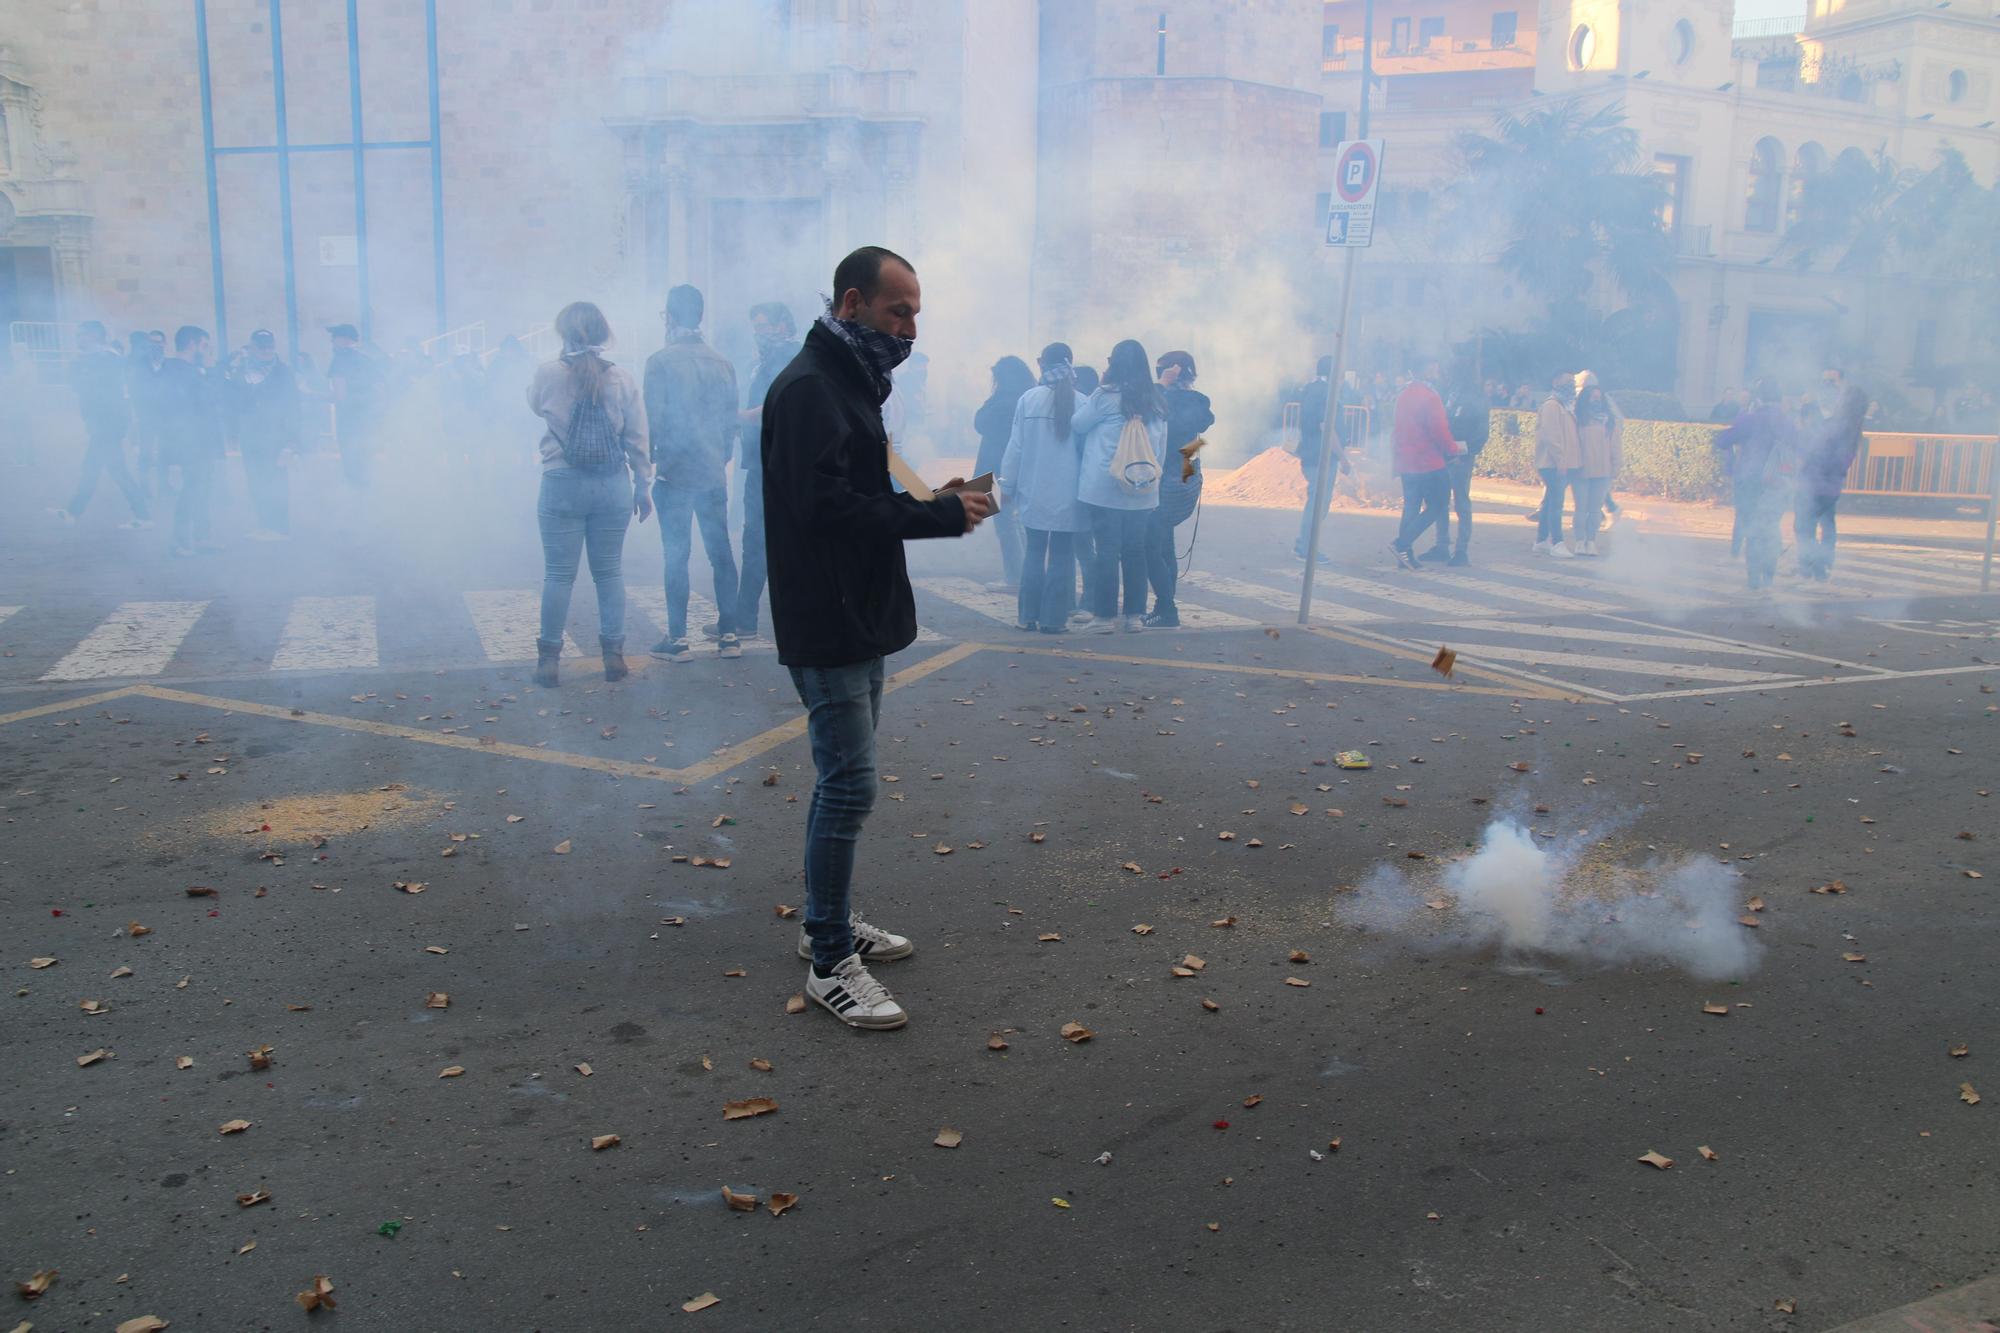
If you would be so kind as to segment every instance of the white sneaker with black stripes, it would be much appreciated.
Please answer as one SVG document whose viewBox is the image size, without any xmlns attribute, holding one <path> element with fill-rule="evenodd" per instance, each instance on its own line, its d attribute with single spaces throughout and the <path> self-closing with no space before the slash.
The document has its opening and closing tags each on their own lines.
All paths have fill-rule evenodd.
<svg viewBox="0 0 2000 1333">
<path fill-rule="evenodd" d="M 881 1030 L 900 1028 L 908 1022 L 908 1014 L 893 998 L 887 989 L 868 972 L 860 955 L 849 956 L 837 965 L 830 976 L 823 978 L 809 967 L 806 994 L 845 1024 L 859 1028 Z"/>
<path fill-rule="evenodd" d="M 914 951 L 913 943 L 907 938 L 891 933 L 863 920 L 857 912 L 850 915 L 850 927 L 856 954 L 867 962 L 893 961 L 910 957 Z M 811 940 L 802 926 L 798 934 L 797 951 L 799 956 L 809 962 L 813 959 Z"/>
</svg>

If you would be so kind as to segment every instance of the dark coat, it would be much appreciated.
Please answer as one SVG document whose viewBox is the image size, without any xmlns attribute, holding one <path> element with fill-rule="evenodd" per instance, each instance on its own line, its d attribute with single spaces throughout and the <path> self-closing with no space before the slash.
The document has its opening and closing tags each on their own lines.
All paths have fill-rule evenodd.
<svg viewBox="0 0 2000 1333">
<path fill-rule="evenodd" d="M 175 465 L 191 463 L 203 459 L 219 459 L 224 455 L 222 421 L 218 378 L 177 356 L 164 359 L 155 381 L 162 462 Z"/>
<path fill-rule="evenodd" d="M 240 447 L 247 452 L 273 453 L 298 446 L 301 429 L 301 396 L 292 370 L 281 360 L 274 360 L 266 367 L 257 366 L 253 358 L 245 358 L 229 381 L 233 419 Z M 253 383 L 250 376 L 261 370 L 261 377 Z"/>
<path fill-rule="evenodd" d="M 852 349 L 816 322 L 799 353 L 773 382 L 764 402 L 761 431 L 767 550 L 772 619 L 781 663 L 789 667 L 841 667 L 883 657 L 907 647 L 916 637 L 915 607 L 902 544 L 907 539 L 959 536 L 964 532 L 964 507 L 951 495 L 926 502 L 893 490 L 888 469 L 888 442 L 875 389 Z"/>
<path fill-rule="evenodd" d="M 1185 482 L 1181 481 L 1182 463 L 1178 450 L 1199 436 L 1216 422 L 1209 398 L 1198 391 L 1183 387 L 1171 387 L 1162 391 L 1167 407 L 1167 452 L 1162 465 L 1158 515 L 1171 527 L 1190 517 L 1201 495 L 1204 477 L 1199 458 L 1195 458 L 1193 475 Z"/>
</svg>

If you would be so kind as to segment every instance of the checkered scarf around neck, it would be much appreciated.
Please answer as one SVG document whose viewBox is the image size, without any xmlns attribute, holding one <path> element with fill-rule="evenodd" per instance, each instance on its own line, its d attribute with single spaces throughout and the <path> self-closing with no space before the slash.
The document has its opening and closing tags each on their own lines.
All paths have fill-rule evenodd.
<svg viewBox="0 0 2000 1333">
<path fill-rule="evenodd" d="M 856 321 L 841 319 L 833 313 L 832 303 L 828 300 L 826 312 L 817 321 L 837 337 L 852 351 L 872 382 L 879 401 L 886 401 L 892 389 L 892 372 L 912 354 L 915 339 L 903 338 L 873 329 Z"/>
</svg>

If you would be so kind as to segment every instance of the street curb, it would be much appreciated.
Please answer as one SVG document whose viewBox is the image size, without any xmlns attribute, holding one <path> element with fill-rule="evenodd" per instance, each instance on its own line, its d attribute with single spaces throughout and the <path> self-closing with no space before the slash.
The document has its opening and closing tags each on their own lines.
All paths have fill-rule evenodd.
<svg viewBox="0 0 2000 1333">
<path fill-rule="evenodd" d="M 2000 1333 L 2000 1277 L 1991 1277 L 1961 1288 L 1831 1329 L 1826 1333 Z"/>
</svg>

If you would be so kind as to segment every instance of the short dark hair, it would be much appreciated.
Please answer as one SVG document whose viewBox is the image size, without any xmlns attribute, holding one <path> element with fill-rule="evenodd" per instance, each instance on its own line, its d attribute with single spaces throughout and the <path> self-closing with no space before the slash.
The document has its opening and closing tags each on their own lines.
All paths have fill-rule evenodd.
<svg viewBox="0 0 2000 1333">
<path fill-rule="evenodd" d="M 1182 369 L 1183 382 L 1190 382 L 1197 378 L 1196 364 L 1191 354 L 1183 350 L 1174 350 L 1163 354 L 1157 358 L 1155 369 L 1157 374 L 1170 366 L 1178 366 Z"/>
<path fill-rule="evenodd" d="M 789 332 L 795 330 L 796 326 L 794 317 L 788 305 L 780 301 L 766 301 L 751 307 L 749 313 L 751 320 L 761 319 L 775 326 L 780 326 Z"/>
<path fill-rule="evenodd" d="M 1782 396 L 1777 382 L 1775 378 L 1766 376 L 1760 379 L 1755 386 L 1754 393 L 1755 398 L 1758 402 L 1767 404 L 1779 402 Z"/>
<path fill-rule="evenodd" d="M 174 335 L 174 349 L 178 353 L 186 350 L 211 337 L 207 331 L 197 326 L 185 325 L 177 329 Z"/>
<path fill-rule="evenodd" d="M 880 289 L 882 265 L 886 261 L 894 261 L 914 273 L 914 267 L 907 259 L 883 247 L 863 246 L 843 258 L 837 266 L 833 276 L 833 302 L 837 307 L 847 290 L 858 290 L 864 301 L 872 302 Z"/>
<path fill-rule="evenodd" d="M 691 329 L 700 328 L 705 312 L 705 301 L 701 291 L 692 285 L 681 284 L 668 291 L 666 302 L 666 313 L 678 327 Z"/>
<path fill-rule="evenodd" d="M 1333 358 L 1329 356 L 1321 356 L 1316 363 L 1316 375 L 1331 377 L 1333 369 Z"/>
</svg>

